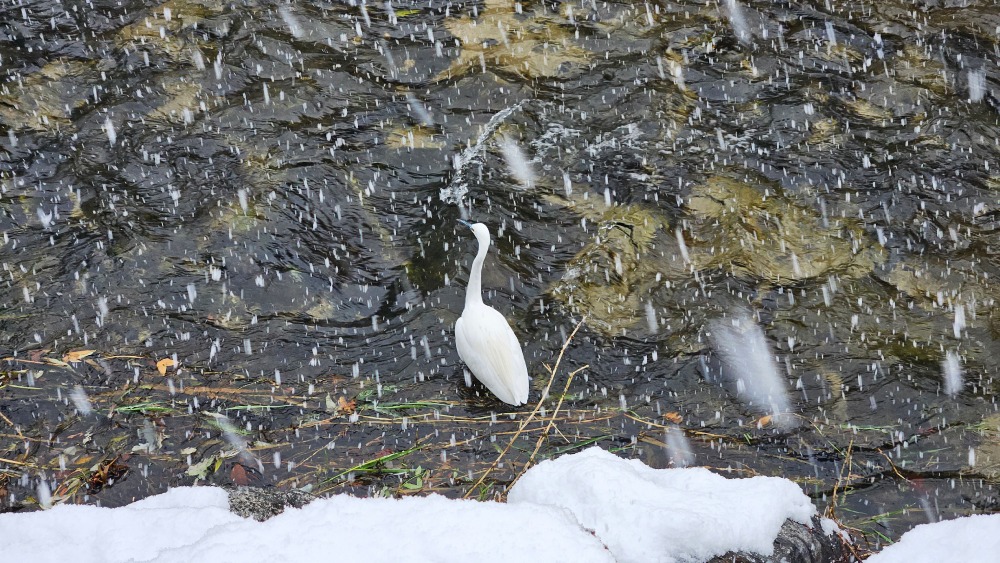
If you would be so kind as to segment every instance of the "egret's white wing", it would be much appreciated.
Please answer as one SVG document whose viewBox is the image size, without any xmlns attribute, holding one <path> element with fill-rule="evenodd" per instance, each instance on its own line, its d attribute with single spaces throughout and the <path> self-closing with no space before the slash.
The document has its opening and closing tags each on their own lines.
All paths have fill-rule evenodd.
<svg viewBox="0 0 1000 563">
<path fill-rule="evenodd" d="M 529 390 L 529 379 L 523 353 L 515 334 L 501 314 L 489 306 L 484 305 L 470 309 L 468 306 L 456 323 L 456 344 L 459 355 L 475 376 L 493 393 L 504 402 L 514 405 L 519 405 L 527 402 Z"/>
</svg>

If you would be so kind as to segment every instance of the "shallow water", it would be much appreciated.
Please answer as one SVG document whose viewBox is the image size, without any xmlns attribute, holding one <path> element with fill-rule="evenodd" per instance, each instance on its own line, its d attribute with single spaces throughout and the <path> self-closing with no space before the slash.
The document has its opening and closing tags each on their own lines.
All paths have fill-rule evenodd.
<svg viewBox="0 0 1000 563">
<path fill-rule="evenodd" d="M 0 2 L 0 323 L 0 493 L 10 511 L 35 506 L 39 479 L 47 480 L 56 500 L 119 505 L 178 484 L 247 482 L 362 494 L 469 493 L 531 410 L 506 408 L 467 383 L 452 340 L 475 240 L 455 219 L 484 221 L 496 238 L 484 275 L 488 302 L 506 314 L 525 346 L 536 402 L 565 339 L 583 317 L 551 388 L 555 398 L 580 366 L 538 459 L 594 443 L 659 467 L 667 464 L 665 427 L 678 422 L 691 440 L 696 463 L 743 475 L 784 475 L 801 483 L 822 508 L 864 533 L 873 548 L 928 520 L 996 510 L 1000 424 L 995 400 L 998 347 L 996 314 L 998 177 L 997 8 L 992 2 L 658 3 L 416 3 Z M 756 406 L 744 404 L 712 347 L 711 323 L 748 314 L 761 326 L 790 392 L 791 425 L 773 425 Z M 522 469 L 546 423 L 532 422 L 473 496 L 492 497 Z M 951 350 L 959 359 L 966 386 L 953 397 L 945 393 L 942 362 Z M 524 153 L 530 175 L 507 166 L 510 145 Z M 70 397 L 79 384 L 94 406 L 87 417 Z M 234 432 L 250 445 L 238 455 Z"/>
</svg>

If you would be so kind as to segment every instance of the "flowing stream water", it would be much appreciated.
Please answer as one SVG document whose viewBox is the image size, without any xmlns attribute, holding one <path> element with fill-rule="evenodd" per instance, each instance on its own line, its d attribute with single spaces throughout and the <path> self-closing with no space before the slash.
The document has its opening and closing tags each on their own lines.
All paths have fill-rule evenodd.
<svg viewBox="0 0 1000 563">
<path fill-rule="evenodd" d="M 535 461 L 594 444 L 659 468 L 688 461 L 730 474 L 788 476 L 874 550 L 921 522 L 1000 510 L 1000 416 L 997 411 L 1000 146 L 1000 7 L 993 1 L 633 2 L 392 1 L 300 2 L 0 0 L 0 508 L 20 511 L 53 501 L 117 505 L 189 483 L 277 485 L 321 493 L 499 496 L 534 454 Z M 529 407 L 507 408 L 466 377 L 452 336 L 476 242 L 458 218 L 487 223 L 496 241 L 484 269 L 485 300 L 507 316 L 524 346 L 533 382 Z M 568 337 L 584 321 L 565 351 L 543 408 L 516 439 Z M 752 391 L 754 372 L 775 370 L 767 389 L 788 388 L 780 403 Z M 741 333 L 756 344 L 741 372 Z"/>
</svg>

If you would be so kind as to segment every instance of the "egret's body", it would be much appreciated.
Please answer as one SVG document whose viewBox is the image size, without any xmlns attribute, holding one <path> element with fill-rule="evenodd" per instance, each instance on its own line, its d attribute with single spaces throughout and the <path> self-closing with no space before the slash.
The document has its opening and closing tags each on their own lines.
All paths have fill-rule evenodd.
<svg viewBox="0 0 1000 563">
<path fill-rule="evenodd" d="M 479 381 L 503 402 L 514 405 L 520 405 L 527 402 L 529 391 L 529 378 L 523 353 L 519 341 L 502 314 L 482 302 L 481 271 L 491 241 L 488 228 L 480 223 L 470 225 L 478 241 L 479 249 L 472 265 L 463 311 L 455 326 L 457 350 L 460 357 Z"/>
</svg>

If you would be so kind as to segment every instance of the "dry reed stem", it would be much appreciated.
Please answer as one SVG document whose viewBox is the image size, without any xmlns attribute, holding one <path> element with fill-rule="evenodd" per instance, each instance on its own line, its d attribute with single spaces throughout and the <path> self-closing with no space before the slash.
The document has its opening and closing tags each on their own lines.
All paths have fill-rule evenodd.
<svg viewBox="0 0 1000 563">
<path fill-rule="evenodd" d="M 528 460 L 517 475 L 508 488 L 512 487 L 531 466 L 542 444 L 554 426 L 556 418 L 573 379 L 576 374 L 585 369 L 589 368 L 589 365 L 584 365 L 569 374 L 564 389 L 544 431 L 539 437 L 537 441 L 534 449 Z"/>
<path fill-rule="evenodd" d="M 20 438 L 23 439 L 24 437 L 20 430 L 18 426 L 17 426 L 6 416 L 0 413 L 0 419 L 3 420 L 15 430 Z"/>
<path fill-rule="evenodd" d="M 901 473 L 896 465 L 892 461 L 888 454 L 886 454 L 880 447 L 876 451 L 883 456 L 886 460 L 890 467 L 896 475 L 898 477 L 907 482 L 911 481 Z"/>
<path fill-rule="evenodd" d="M 838 526 L 842 529 L 853 529 L 858 532 L 862 531 L 846 526 L 835 514 L 835 509 L 838 492 L 841 482 L 845 479 L 844 475 L 845 467 L 847 472 L 846 478 L 848 482 L 845 487 L 850 486 L 851 473 L 851 467 L 853 464 L 852 451 L 853 453 L 853 440 L 852 438 L 847 450 L 844 463 L 841 468 L 840 476 L 834 485 L 833 491 L 831 495 L 831 501 L 824 513 L 825 516 L 835 521 Z M 863 558 L 856 546 L 854 546 L 852 541 L 849 541 L 839 534 L 837 534 L 838 538 L 846 549 L 857 561 L 861 561 Z"/>
<path fill-rule="evenodd" d="M 853 437 L 847 450 L 844 462 L 837 480 L 834 485 L 830 502 L 824 514 L 831 519 L 835 519 L 835 509 L 839 487 L 844 478 L 844 471 L 847 470 L 847 478 L 850 478 L 851 472 L 849 468 L 852 463 L 852 459 Z"/>
<path fill-rule="evenodd" d="M 6 463 L 23 466 L 28 467 L 39 467 L 36 463 L 25 462 L 12 459 L 4 458 L 0 458 L 0 463 Z"/>
<path fill-rule="evenodd" d="M 626 418 L 653 427 L 661 429 L 666 429 L 670 427 L 664 424 L 660 424 L 651 420 L 642 417 L 630 412 L 622 411 L 619 413 Z M 732 437 L 725 434 L 714 433 L 684 428 L 685 434 L 688 434 L 701 437 L 706 437 L 714 439 L 719 438 L 728 439 Z"/>
<path fill-rule="evenodd" d="M 466 493 L 462 498 L 469 498 L 473 493 L 485 480 L 488 476 L 498 465 L 503 458 L 513 445 L 525 428 L 534 418 L 538 412 L 543 402 L 549 395 L 550 390 L 562 359 L 566 350 L 578 331 L 585 321 L 585 316 L 579 322 L 565 341 L 561 349 L 554 367 L 550 371 L 550 378 L 538 402 L 530 414 L 521 424 L 510 441 L 498 456 L 484 472 L 476 482 Z"/>
</svg>

